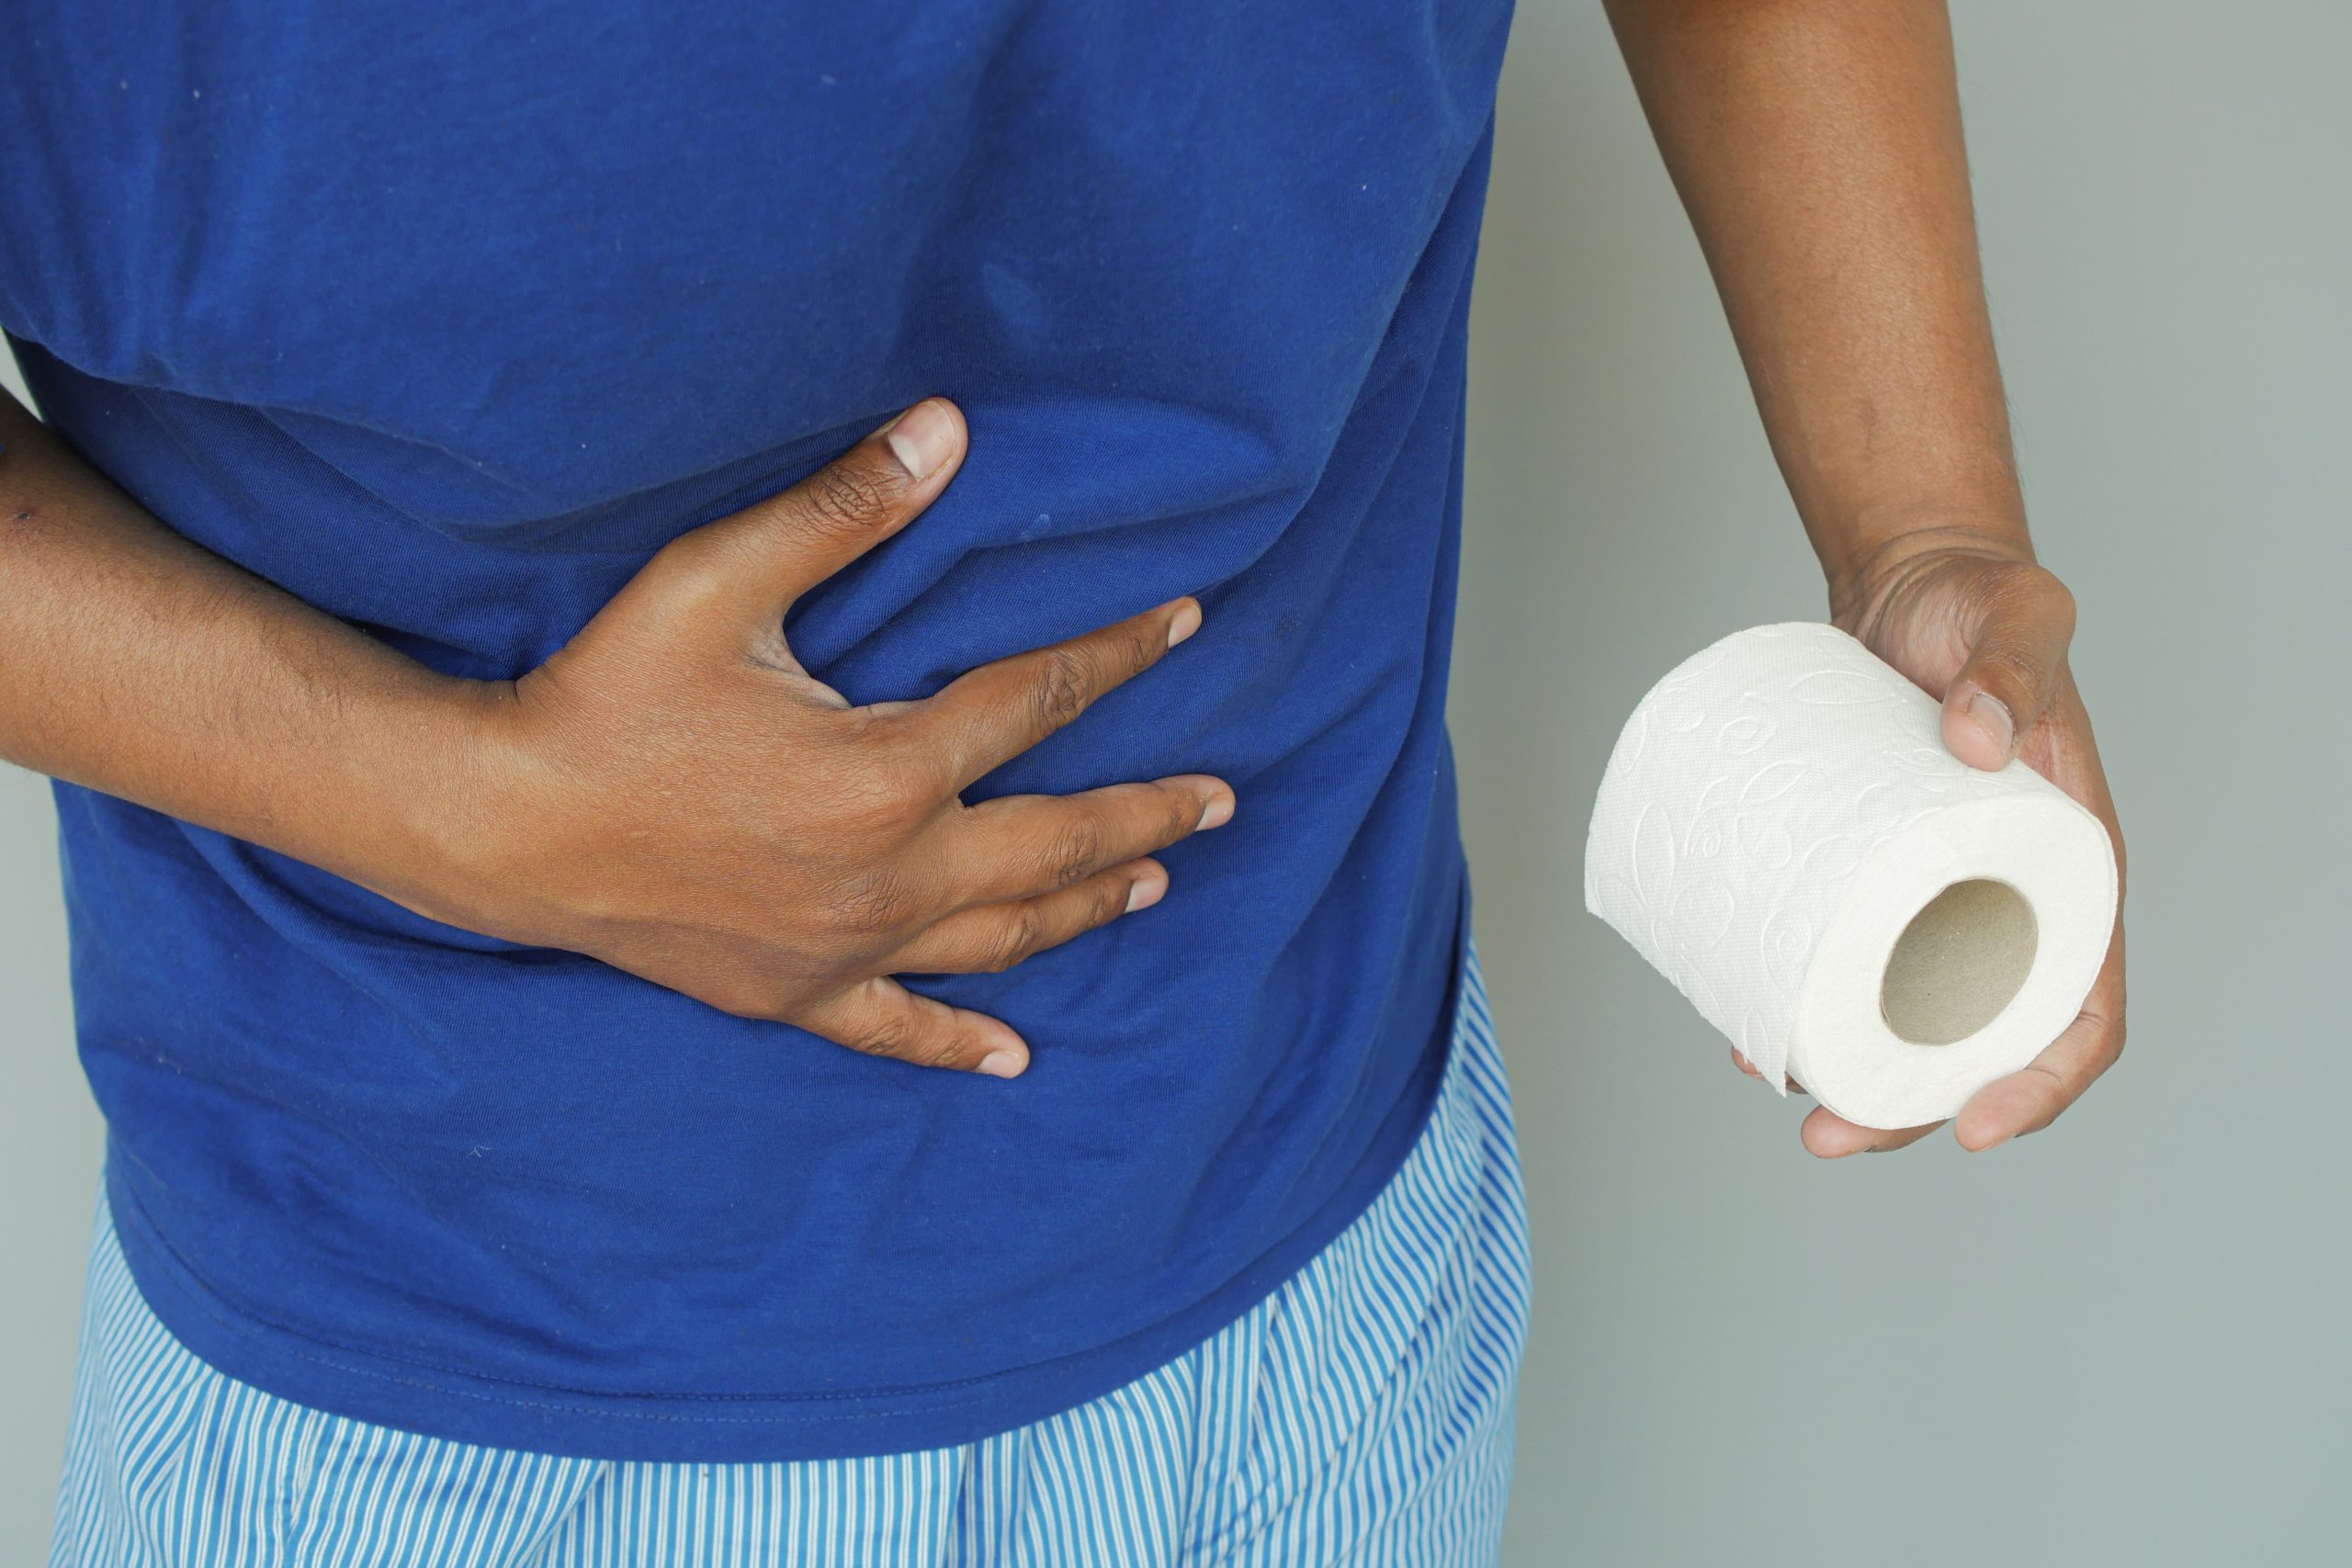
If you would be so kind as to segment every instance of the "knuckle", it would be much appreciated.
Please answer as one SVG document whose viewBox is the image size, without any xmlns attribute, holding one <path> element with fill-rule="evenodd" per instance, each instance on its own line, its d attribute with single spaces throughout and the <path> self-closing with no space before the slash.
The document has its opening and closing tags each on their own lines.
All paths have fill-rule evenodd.
<svg viewBox="0 0 2352 1568">
<path fill-rule="evenodd" d="M 1039 728 L 1057 729 L 1073 721 L 1087 706 L 1090 684 L 1088 668 L 1082 655 L 1069 648 L 1056 648 L 1042 652 L 1031 694 Z"/>
<path fill-rule="evenodd" d="M 907 1035 L 896 1055 L 899 1059 L 920 1066 L 935 1068 L 954 1066 L 962 1055 L 961 1043 L 956 1031 L 942 1024 L 929 1023 L 918 1014 L 910 1018 Z"/>
<path fill-rule="evenodd" d="M 1170 788 L 1164 804 L 1161 834 L 1164 842 L 1171 843 L 1188 835 L 1195 829 L 1205 811 L 1204 803 L 1185 791 Z"/>
<path fill-rule="evenodd" d="M 952 1034 L 936 1038 L 924 1047 L 917 1059 L 920 1065 L 933 1068 L 954 1068 L 961 1066 L 964 1051 L 960 1041 Z"/>
<path fill-rule="evenodd" d="M 1023 904 L 1009 911 L 1003 923 L 995 934 L 984 966 L 989 972 L 1001 973 L 1019 964 L 1034 953 L 1042 943 L 1044 935 L 1039 917 L 1035 909 Z"/>
<path fill-rule="evenodd" d="M 1064 829 L 1048 852 L 1046 870 L 1048 880 L 1057 887 L 1071 886 L 1093 872 L 1103 852 L 1104 833 L 1102 825 L 1091 817 L 1080 817 Z"/>
<path fill-rule="evenodd" d="M 1127 675 L 1138 674 L 1151 666 L 1167 651 L 1167 634 L 1163 623 L 1154 621 L 1131 629 L 1126 637 L 1125 650 Z"/>
<path fill-rule="evenodd" d="M 1088 929 L 1093 929 L 1109 923 L 1124 913 L 1132 885 L 1124 878 L 1105 878 L 1091 897 L 1088 913 Z"/>
<path fill-rule="evenodd" d="M 899 491 L 875 466 L 849 459 L 829 464 L 809 478 L 801 488 L 800 503 L 808 514 L 827 527 L 847 531 L 868 526 L 888 516 Z"/>
<path fill-rule="evenodd" d="M 911 1017 L 901 1010 L 892 1010 L 883 1013 L 852 1034 L 845 1043 L 863 1054 L 896 1059 L 906 1059 L 919 1045 Z"/>
</svg>

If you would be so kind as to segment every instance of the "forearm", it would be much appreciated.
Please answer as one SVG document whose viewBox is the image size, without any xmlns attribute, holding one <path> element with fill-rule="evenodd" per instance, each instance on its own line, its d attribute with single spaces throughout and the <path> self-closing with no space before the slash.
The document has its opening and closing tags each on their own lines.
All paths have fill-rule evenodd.
<svg viewBox="0 0 2352 1568">
<path fill-rule="evenodd" d="M 443 677 L 175 535 L 57 440 L 11 397 L 0 398 L 0 757 L 293 855 L 400 897 L 430 832 L 434 800 L 445 790 L 469 694 L 467 683 Z"/>
<path fill-rule="evenodd" d="M 1660 148 L 1713 274 L 1775 455 L 1836 596 L 1841 583 L 1893 538 L 1923 526 L 1966 525 L 2002 547 L 2027 552 L 2024 518 L 1981 279 L 1946 12 L 1935 0 L 1607 0 L 1607 8 Z"/>
</svg>

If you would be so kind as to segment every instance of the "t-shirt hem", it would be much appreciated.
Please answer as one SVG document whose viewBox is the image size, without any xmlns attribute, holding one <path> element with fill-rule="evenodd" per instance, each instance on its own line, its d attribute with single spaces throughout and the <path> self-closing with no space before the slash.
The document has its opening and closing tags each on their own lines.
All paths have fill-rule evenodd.
<svg viewBox="0 0 2352 1568">
<path fill-rule="evenodd" d="M 1079 1406 L 1183 1356 L 1273 1293 L 1364 1212 L 1401 1168 L 1426 1128 L 1455 1046 L 1468 927 L 1466 908 L 1457 910 L 1453 970 L 1435 1034 L 1406 1093 L 1350 1178 L 1301 1225 L 1227 1282 L 1178 1313 L 1104 1345 L 1027 1366 L 928 1386 L 778 1396 L 639 1395 L 571 1393 L 458 1374 L 329 1344 L 253 1317 L 215 1293 L 175 1255 L 111 1160 L 105 1179 L 109 1204 L 130 1276 L 156 1318 L 188 1350 L 223 1374 L 280 1398 L 356 1420 L 466 1443 L 589 1459 L 663 1462 L 773 1462 L 869 1457 L 972 1443 Z"/>
</svg>

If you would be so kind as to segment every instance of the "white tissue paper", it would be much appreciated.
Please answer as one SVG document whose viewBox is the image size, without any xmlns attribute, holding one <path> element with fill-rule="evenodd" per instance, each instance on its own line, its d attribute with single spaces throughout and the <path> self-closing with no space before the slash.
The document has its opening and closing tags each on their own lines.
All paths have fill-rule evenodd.
<svg viewBox="0 0 2352 1568">
<path fill-rule="evenodd" d="M 1599 791 L 1585 856 L 1586 907 L 1619 931 L 1785 1095 L 1789 1077 L 1846 1120 L 1879 1129 L 1914 1126 L 1951 1117 L 1982 1085 L 2025 1066 L 2077 1015 L 2110 942 L 2119 887 L 2112 846 L 2098 818 L 2021 761 L 1985 773 L 1953 758 L 1939 738 L 1940 704 L 1839 629 L 1798 622 L 1755 628 L 1722 639 L 1676 668 L 1643 698 L 1619 737 Z"/>
</svg>

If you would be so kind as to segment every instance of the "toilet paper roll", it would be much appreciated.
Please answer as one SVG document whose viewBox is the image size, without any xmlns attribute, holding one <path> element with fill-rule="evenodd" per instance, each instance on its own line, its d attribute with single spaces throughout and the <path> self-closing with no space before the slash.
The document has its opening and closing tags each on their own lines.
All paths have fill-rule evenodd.
<svg viewBox="0 0 2352 1568">
<path fill-rule="evenodd" d="M 2119 886 L 2111 842 L 2098 818 L 2020 761 L 1986 773 L 1954 759 L 1940 739 L 1939 703 L 1839 629 L 1800 622 L 1756 628 L 1722 639 L 1678 667 L 1645 695 L 1623 728 L 1605 771 L 1590 826 L 1584 865 L 1586 907 L 1618 931 L 1785 1095 L 1788 1076 L 1848 1121 L 1882 1129 L 1917 1125 L 1952 1116 L 1977 1088 L 2029 1064 L 2075 1016 L 2102 963 L 2112 931 Z"/>
</svg>

